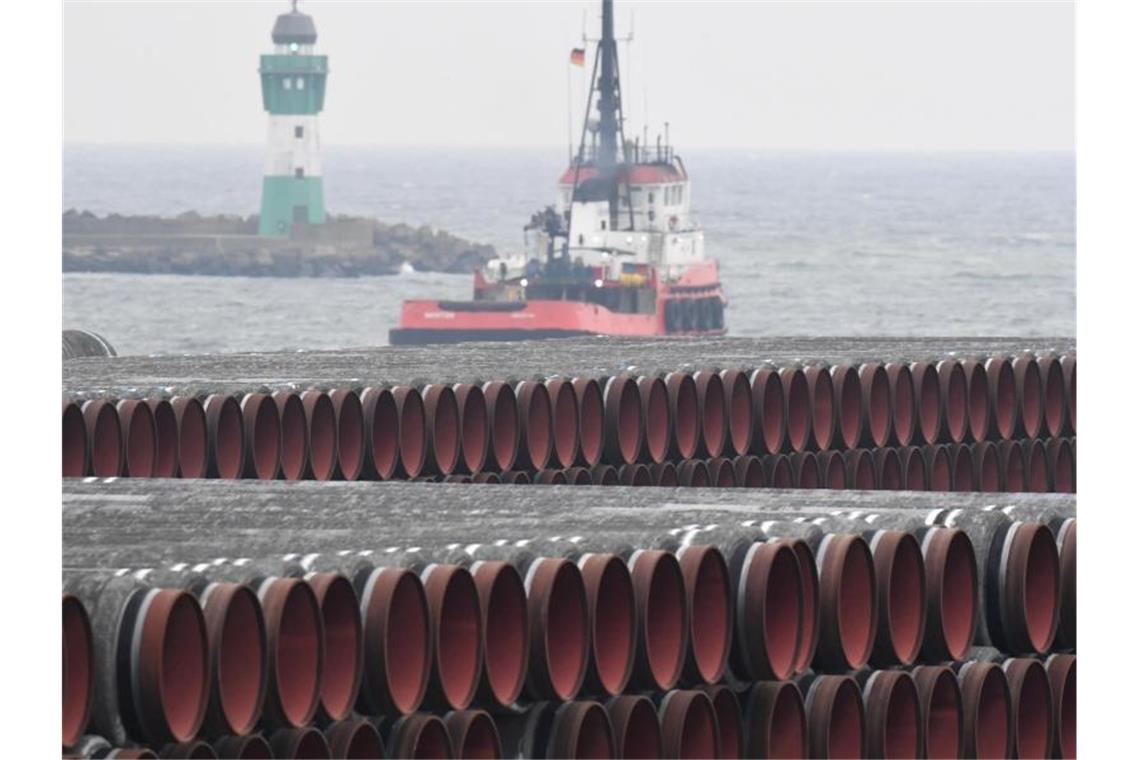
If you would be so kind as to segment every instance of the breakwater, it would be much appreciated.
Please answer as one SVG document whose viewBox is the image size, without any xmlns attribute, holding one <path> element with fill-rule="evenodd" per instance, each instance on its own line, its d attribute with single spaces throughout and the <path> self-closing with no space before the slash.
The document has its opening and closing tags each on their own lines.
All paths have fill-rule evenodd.
<svg viewBox="0 0 1140 760">
<path fill-rule="evenodd" d="M 94 272 L 288 277 L 319 276 L 341 277 L 394 274 L 407 263 L 419 271 L 468 273 L 496 254 L 492 246 L 469 242 L 443 231 L 401 224 L 391 225 L 358 217 L 334 216 L 320 226 L 297 226 L 289 237 L 275 238 L 257 236 L 257 216 L 201 216 L 190 211 L 173 218 L 109 215 L 103 217 L 71 210 L 63 214 L 63 271 Z"/>
</svg>

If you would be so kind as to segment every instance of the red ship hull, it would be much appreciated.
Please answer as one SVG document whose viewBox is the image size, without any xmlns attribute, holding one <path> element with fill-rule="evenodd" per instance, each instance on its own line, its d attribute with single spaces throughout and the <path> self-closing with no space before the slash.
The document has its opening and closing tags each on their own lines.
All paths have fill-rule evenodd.
<svg viewBox="0 0 1140 760">
<path fill-rule="evenodd" d="M 480 300 L 461 302 L 433 300 L 411 300 L 403 302 L 398 327 L 390 330 L 389 341 L 394 345 L 488 341 L 526 340 L 594 335 L 634 336 L 705 335 L 724 335 L 723 310 L 724 301 L 715 262 L 706 262 L 693 268 L 677 281 L 667 284 L 657 282 L 655 309 L 648 313 L 623 313 L 586 301 L 533 299 L 512 301 Z"/>
</svg>

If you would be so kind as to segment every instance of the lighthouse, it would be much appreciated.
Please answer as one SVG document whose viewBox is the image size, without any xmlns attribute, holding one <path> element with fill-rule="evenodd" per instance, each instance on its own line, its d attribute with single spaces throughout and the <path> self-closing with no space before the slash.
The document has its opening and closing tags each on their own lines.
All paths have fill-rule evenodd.
<svg viewBox="0 0 1140 760">
<path fill-rule="evenodd" d="M 264 109 L 268 112 L 268 148 L 264 173 L 259 232 L 262 236 L 288 236 L 293 224 L 320 224 L 326 221 L 319 154 L 318 115 L 323 107 L 328 69 L 327 56 L 314 54 L 317 32 L 312 17 L 297 10 L 297 2 L 293 0 L 291 11 L 278 16 L 272 30 L 273 53 L 261 55 L 259 69 Z"/>
</svg>

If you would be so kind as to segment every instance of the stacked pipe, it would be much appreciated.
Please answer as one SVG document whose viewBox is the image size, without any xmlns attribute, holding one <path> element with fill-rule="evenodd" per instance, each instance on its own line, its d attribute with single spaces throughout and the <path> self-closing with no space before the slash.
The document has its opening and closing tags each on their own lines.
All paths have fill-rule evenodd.
<svg viewBox="0 0 1140 760">
<path fill-rule="evenodd" d="M 397 483 L 284 483 L 113 479 L 64 485 L 65 745 L 80 754 L 88 747 L 152 748 L 167 757 L 209 751 L 231 757 L 253 746 L 281 757 L 311 752 L 345 756 L 694 757 L 833 756 L 1072 756 L 1075 740 L 1075 509 L 1073 496 L 769 491 L 634 488 L 525 490 Z"/>
<path fill-rule="evenodd" d="M 266 354 L 212 357 L 79 359 L 67 363 L 63 414 L 63 471 L 65 475 L 307 479 L 401 479 L 492 483 L 670 485 L 1005 492 L 1073 492 L 1076 488 L 1076 357 L 1070 343 L 1059 349 L 1011 350 L 1009 343 L 969 344 L 955 356 L 924 343 L 880 340 L 868 346 L 824 344 L 833 359 L 787 360 L 766 343 L 727 340 L 705 360 L 682 361 L 674 342 L 634 344 L 627 349 L 646 363 L 594 369 L 596 341 L 559 343 L 554 365 L 567 371 L 507 377 L 462 353 L 454 361 L 410 349 L 286 355 Z M 511 365 L 526 368 L 547 353 L 532 345 L 511 355 Z M 210 381 L 184 381 L 155 386 L 145 379 L 187 377 L 189 362 Z"/>
</svg>

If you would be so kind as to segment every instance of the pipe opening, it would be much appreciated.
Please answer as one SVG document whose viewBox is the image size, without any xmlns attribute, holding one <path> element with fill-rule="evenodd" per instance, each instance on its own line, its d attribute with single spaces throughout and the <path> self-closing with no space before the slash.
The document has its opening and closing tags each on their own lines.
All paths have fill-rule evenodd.
<svg viewBox="0 0 1140 760">
<path fill-rule="evenodd" d="M 307 466 L 307 427 L 305 411 L 299 396 L 288 392 L 275 392 L 273 398 L 278 411 L 281 443 L 279 458 L 280 476 L 287 480 L 297 480 L 303 477 Z"/>
<path fill-rule="evenodd" d="M 1053 491 L 1060 493 L 1075 493 L 1076 489 L 1075 479 L 1076 473 L 1076 465 L 1072 446 L 1067 439 L 1053 439 L 1049 444 L 1047 451 L 1047 467 L 1053 483 Z"/>
<path fill-rule="evenodd" d="M 803 672 L 809 668 L 813 659 L 819 636 L 820 594 L 818 573 L 812 551 L 805 541 L 798 539 L 792 539 L 788 541 L 795 554 L 799 570 L 799 585 L 801 593 L 802 607 L 800 636 L 796 647 L 795 666 L 796 672 Z"/>
<path fill-rule="evenodd" d="M 808 383 L 811 391 L 812 431 L 816 446 L 820 450 L 826 450 L 831 448 L 834 431 L 835 405 L 833 384 L 830 375 L 827 370 L 816 367 L 804 373 L 808 376 Z"/>
<path fill-rule="evenodd" d="M 269 620 L 273 662 L 277 692 L 281 712 L 291 725 L 302 726 L 311 721 L 320 697 L 323 651 L 322 623 L 316 598 L 307 584 L 293 580 L 279 579 L 273 582 L 262 602 L 265 607 L 268 594 L 285 593 L 277 621 Z M 276 633 L 271 629 L 275 621 L 277 628 Z"/>
<path fill-rule="evenodd" d="M 914 447 L 899 448 L 900 466 L 904 474 L 902 490 L 926 490 L 925 467 L 922 452 Z"/>
<path fill-rule="evenodd" d="M 817 459 L 820 463 L 822 482 L 827 489 L 838 490 L 845 489 L 847 481 L 846 468 L 843 457 L 839 452 L 827 451 L 819 454 Z"/>
<path fill-rule="evenodd" d="M 591 467 L 600 461 L 604 446 L 604 406 L 601 391 L 597 382 L 592 379 L 578 378 L 573 381 L 578 407 L 579 457 L 583 464 Z"/>
<path fill-rule="evenodd" d="M 331 574 L 330 579 L 316 579 L 324 633 L 324 666 L 322 670 L 320 701 L 325 712 L 334 722 L 350 716 L 359 689 L 362 672 L 362 625 L 358 601 L 352 585 L 344 576 Z"/>
<path fill-rule="evenodd" d="M 710 481 L 717 487 L 733 487 L 737 486 L 735 472 L 731 463 L 725 457 L 719 457 L 709 460 L 708 465 L 710 472 Z"/>
<path fill-rule="evenodd" d="M 364 428 L 363 409 L 359 396 L 352 390 L 338 390 L 330 394 L 336 414 L 337 438 L 337 458 L 340 477 L 346 480 L 356 480 L 360 475 L 364 462 Z"/>
<path fill-rule="evenodd" d="M 1004 440 L 1010 439 L 1014 436 L 1018 410 L 1016 396 L 1016 383 L 1012 365 L 1008 359 L 996 358 L 987 362 L 993 405 L 994 426 L 999 437 Z"/>
<path fill-rule="evenodd" d="M 599 464 L 594 467 L 591 472 L 592 483 L 595 485 L 608 486 L 615 486 L 620 484 L 620 478 L 618 472 L 613 466 L 605 464 Z"/>
<path fill-rule="evenodd" d="M 711 700 L 716 719 L 716 725 L 718 729 L 720 750 L 719 758 L 739 758 L 743 756 L 744 747 L 743 730 L 741 719 L 740 705 L 733 691 L 727 687 L 710 687 L 708 693 Z"/>
<path fill-rule="evenodd" d="M 990 414 L 988 380 L 984 367 L 980 362 L 970 362 L 967 374 L 968 408 L 968 430 L 974 442 L 985 440 L 988 431 Z"/>
<path fill-rule="evenodd" d="M 241 403 L 247 443 L 247 456 L 249 461 L 246 470 L 246 476 L 266 480 L 275 478 L 279 467 L 281 442 L 281 427 L 276 405 L 271 398 L 262 394 L 246 394 Z"/>
<path fill-rule="evenodd" d="M 399 462 L 408 478 L 415 478 L 421 474 L 426 460 L 427 448 L 427 422 L 425 408 L 421 394 L 415 388 L 397 387 L 392 392 L 398 415 L 398 438 Z"/>
<path fill-rule="evenodd" d="M 382 740 L 376 728 L 366 720 L 345 720 L 329 728 L 325 735 L 330 746 L 331 756 L 339 758 L 380 758 L 385 756 Z"/>
<path fill-rule="evenodd" d="M 1057 625 L 1058 590 L 1059 584 L 1059 560 L 1057 550 L 1050 531 L 1045 525 L 1022 526 L 1022 530 L 1033 530 L 1032 539 L 1022 572 L 1024 580 L 1024 598 L 1021 604 L 1026 629 L 1030 643 L 1036 652 L 1043 653 L 1048 650 L 1053 640 Z"/>
<path fill-rule="evenodd" d="M 826 739 L 827 743 L 826 757 L 843 758 L 863 757 L 864 733 L 864 718 L 860 691 L 854 681 L 849 678 L 844 678 L 833 698 L 828 714 Z"/>
<path fill-rule="evenodd" d="M 785 417 L 788 443 L 795 452 L 807 450 L 811 436 L 811 407 L 809 387 L 803 370 L 799 368 L 780 370 L 781 385 L 786 402 Z"/>
<path fill-rule="evenodd" d="M 911 664 L 918 655 L 922 643 L 925 619 L 925 579 L 924 562 L 919 544 L 910 534 L 904 534 L 895 547 L 887 582 L 887 621 L 892 649 L 897 660 L 903 664 Z"/>
<path fill-rule="evenodd" d="M 527 381 L 519 384 L 516 394 L 523 408 L 519 410 L 525 423 L 524 438 L 527 460 L 534 469 L 540 470 L 545 468 L 551 454 L 553 445 L 552 427 L 553 411 L 548 391 L 544 385 L 531 381 Z"/>
<path fill-rule="evenodd" d="M 501 757 L 500 737 L 494 721 L 487 713 L 480 710 L 474 710 L 462 713 L 451 713 L 445 720 L 451 736 L 451 742 L 457 757 L 467 760 L 496 760 Z"/>
<path fill-rule="evenodd" d="M 832 382 L 837 400 L 837 410 L 836 415 L 842 443 L 844 448 L 854 448 L 859 445 L 864 421 L 862 415 L 863 392 L 858 374 L 854 368 L 846 366 L 833 368 Z"/>
<path fill-rule="evenodd" d="M 573 757 L 582 759 L 609 758 L 614 755 L 614 742 L 608 715 L 602 707 L 595 703 L 588 703 L 578 728 L 576 739 L 573 744 L 574 750 Z"/>
<path fill-rule="evenodd" d="M 1025 490 L 1029 492 L 1044 493 L 1048 491 L 1048 469 L 1047 458 L 1044 446 L 1040 440 L 1026 441 L 1022 448 L 1025 461 L 1024 465 L 1025 477 Z"/>
<path fill-rule="evenodd" d="M 964 532 L 955 530 L 951 535 L 940 574 L 941 584 L 932 591 L 938 595 L 942 635 L 946 651 L 954 661 L 965 657 L 973 640 L 977 612 L 977 572 L 972 542 Z"/>
<path fill-rule="evenodd" d="M 838 598 L 838 618 L 840 642 L 845 658 L 852 668 L 861 667 L 867 661 L 873 641 L 875 625 L 874 613 L 875 607 L 875 595 L 873 562 L 865 542 L 857 539 L 848 543 L 843 561 Z"/>
<path fill-rule="evenodd" d="M 748 453 L 753 433 L 753 408 L 751 387 L 745 375 L 737 370 L 727 370 L 721 374 L 722 385 L 727 386 L 728 394 L 727 415 L 728 431 L 727 442 L 732 449 L 731 453 L 739 455 Z"/>
<path fill-rule="evenodd" d="M 802 695 L 794 685 L 788 683 L 780 685 L 770 716 L 764 727 L 767 738 L 768 758 L 807 758 L 806 726 L 807 720 Z"/>
<path fill-rule="evenodd" d="M 172 478 L 176 476 L 178 471 L 178 427 L 176 417 L 171 403 L 163 398 L 150 402 L 151 411 L 154 420 L 156 440 L 155 463 L 153 473 L 155 477 Z"/>
<path fill-rule="evenodd" d="M 1041 431 L 1041 424 L 1043 419 L 1044 405 L 1042 397 L 1042 380 L 1036 360 L 1026 360 L 1021 367 L 1021 375 L 1018 385 L 1018 389 L 1020 393 L 1020 407 L 1022 423 L 1027 438 L 1037 438 Z M 1019 365 L 1015 361 L 1015 368 Z"/>
<path fill-rule="evenodd" d="M 941 392 L 938 372 L 932 364 L 914 364 L 912 367 L 913 377 L 917 390 L 918 431 L 924 443 L 931 445 L 937 442 L 941 428 Z"/>
<path fill-rule="evenodd" d="M 160 660 L 158 670 L 158 689 L 159 707 L 170 735 L 177 741 L 187 741 L 194 737 L 202 723 L 208 695 L 207 644 L 202 615 L 196 600 L 187 593 L 169 590 L 158 592 L 167 599 L 152 601 L 143 630 L 151 626 L 151 615 L 166 616 L 161 625 Z"/>
<path fill-rule="evenodd" d="M 552 581 L 546 600 L 546 629 L 543 635 L 543 643 L 547 670 L 553 690 L 558 699 L 565 700 L 573 699 L 582 684 L 586 665 L 588 633 L 588 613 L 585 603 L 585 592 L 582 577 L 576 566 L 568 562 L 561 561 Z"/>
<path fill-rule="evenodd" d="M 641 445 L 642 432 L 641 425 L 641 401 L 636 383 L 630 377 L 614 377 L 607 386 L 607 394 L 611 386 L 618 395 L 616 411 L 616 430 L 618 453 L 623 463 L 628 464 L 636 461 Z"/>
<path fill-rule="evenodd" d="M 94 645 L 90 621 L 82 603 L 74 596 L 64 595 L 62 599 L 62 637 L 63 649 L 62 666 L 63 680 L 62 713 L 62 745 L 68 748 L 79 741 L 90 718 L 94 685 L 93 672 Z"/>
<path fill-rule="evenodd" d="M 974 462 L 975 477 L 977 484 L 977 490 L 985 492 L 996 492 L 1000 490 L 1000 467 L 996 448 L 990 441 L 982 441 L 973 445 L 972 457 Z"/>
<path fill-rule="evenodd" d="M 684 373 L 671 373 L 665 377 L 670 399 L 670 408 L 673 424 L 674 454 L 681 459 L 689 459 L 695 456 L 700 439 L 699 416 L 699 406 L 696 386 L 692 376 Z"/>
<path fill-rule="evenodd" d="M 1016 724 L 1015 731 L 1017 757 L 1022 758 L 1044 758 L 1048 757 L 1053 730 L 1052 724 L 1053 708 L 1048 679 L 1045 669 L 1038 661 L 1031 661 L 1024 671 L 1015 698 L 1016 706 Z"/>
<path fill-rule="evenodd" d="M 710 475 L 706 464 L 700 460 L 684 460 L 679 470 L 679 478 L 682 486 L 691 487 L 707 487 L 710 482 Z"/>
<path fill-rule="evenodd" d="M 368 602 L 370 613 L 373 605 L 388 605 L 383 612 L 383 630 L 379 648 L 386 676 L 386 690 L 395 709 L 403 714 L 411 713 L 418 708 L 426 690 L 430 663 L 429 618 L 426 596 L 420 579 L 409 571 L 388 569 L 382 573 L 395 573 L 397 578 L 391 588 L 390 596 L 385 599 L 372 598 Z"/>
<path fill-rule="evenodd" d="M 670 748 L 669 756 L 680 758 L 707 758 L 720 757 L 716 716 L 711 700 L 704 693 L 696 692 L 694 698 L 689 701 L 682 718 L 682 725 L 676 739 L 677 743 L 676 748 Z"/>
<path fill-rule="evenodd" d="M 336 447 L 337 441 L 335 408 L 329 396 L 325 392 L 307 391 L 301 397 L 306 410 L 308 437 L 309 461 L 309 475 L 314 479 L 324 481 L 332 478 L 336 465 Z"/>
<path fill-rule="evenodd" d="M 865 448 L 849 451 L 844 454 L 848 473 L 847 483 L 848 487 L 861 490 L 871 490 L 875 488 L 875 479 L 873 458 Z"/>
<path fill-rule="evenodd" d="M 701 679 L 707 683 L 717 683 L 723 674 L 731 646 L 730 584 L 726 562 L 720 551 L 711 547 L 690 547 L 685 549 L 681 562 L 687 592 L 689 609 L 689 630 L 693 659 Z M 689 560 L 689 553 L 696 554 L 696 561 Z"/>
<path fill-rule="evenodd" d="M 441 475 L 449 475 L 455 470 L 460 454 L 461 441 L 459 409 L 454 392 L 448 385 L 427 385 L 421 393 L 424 403 L 427 427 L 430 434 L 427 447 L 427 452 L 434 471 Z"/>
<path fill-rule="evenodd" d="M 806 637 L 804 621 L 804 593 L 799 560 L 794 550 L 781 544 L 771 555 L 771 560 L 763 593 L 764 624 L 763 628 L 764 646 L 768 661 L 768 668 L 779 681 L 792 676 L 795 671 L 800 648 L 801 639 Z"/>
<path fill-rule="evenodd" d="M 392 737 L 390 756 L 413 758 L 417 760 L 449 760 L 454 754 L 449 733 L 443 721 L 437 716 L 426 714 L 416 714 L 402 719 L 399 728 Z"/>
<path fill-rule="evenodd" d="M 952 482 L 952 470 L 948 447 L 941 445 L 927 447 L 924 453 L 927 463 L 929 490 L 934 491 L 950 491 Z"/>
<path fill-rule="evenodd" d="M 436 640 L 435 656 L 443 695 L 453 709 L 464 709 L 471 701 L 477 688 L 480 671 L 481 621 L 477 589 L 469 572 L 458 567 L 434 566 L 429 572 L 425 585 L 430 600 L 433 595 L 432 573 L 447 573 L 438 609 L 433 609 L 433 614 L 438 616 L 433 627 Z"/>
<path fill-rule="evenodd" d="M 661 554 L 654 559 L 648 559 L 652 564 L 647 593 L 643 596 L 645 607 L 642 613 L 644 622 L 644 644 L 650 674 L 657 687 L 668 690 L 678 681 L 684 660 L 686 641 L 686 604 L 684 582 L 679 565 L 673 555 Z"/>
<path fill-rule="evenodd" d="M 761 370 L 753 375 L 752 395 L 754 400 L 760 400 L 755 412 L 758 419 L 763 448 L 756 453 L 775 453 L 782 449 L 785 436 L 786 425 L 784 391 L 778 372 Z"/>
<path fill-rule="evenodd" d="M 961 738 L 963 716 L 961 692 L 952 670 L 946 667 L 934 666 L 936 673 L 929 686 L 923 686 L 923 696 L 925 707 L 925 740 L 926 758 L 936 759 L 955 760 L 961 756 Z"/>
<path fill-rule="evenodd" d="M 654 484 L 661 487 L 676 487 L 680 485 L 679 475 L 676 466 L 671 462 L 666 461 L 662 463 L 653 465 L 651 471 L 654 477 Z"/>
<path fill-rule="evenodd" d="M 903 473 L 900 458 L 896 450 L 892 448 L 875 449 L 874 458 L 876 474 L 875 479 L 878 490 L 900 490 L 903 486 Z"/>
<path fill-rule="evenodd" d="M 248 588 L 235 584 L 222 584 L 212 590 L 206 600 L 206 614 L 212 618 L 214 595 L 219 593 L 218 602 L 224 605 L 220 639 L 217 646 L 217 661 L 215 674 L 219 704 L 228 733 L 241 734 L 251 731 L 260 717 L 265 695 L 266 661 L 266 633 L 259 600 Z"/>
<path fill-rule="evenodd" d="M 241 409 L 239 403 L 233 397 L 211 396 L 206 400 L 205 407 L 212 465 L 215 476 L 224 479 L 235 479 L 240 477 L 242 468 L 245 444 Z"/>
<path fill-rule="evenodd" d="M 640 377 L 637 381 L 642 407 L 642 425 L 645 432 L 642 459 L 651 463 L 659 463 L 665 460 L 668 453 L 670 429 L 668 394 L 665 384 L 660 378 Z"/>
<path fill-rule="evenodd" d="M 621 696 L 610 702 L 609 712 L 620 758 L 659 758 L 663 756 L 662 735 L 657 713 L 651 701 L 644 696 Z"/>
<path fill-rule="evenodd" d="M 771 488 L 794 488 L 795 481 L 789 459 L 785 454 L 765 456 L 767 467 L 767 481 Z"/>
<path fill-rule="evenodd" d="M 649 486 L 653 485 L 653 480 L 652 475 L 649 469 L 646 465 L 639 463 L 623 465 L 619 471 L 619 480 L 623 485 L 632 486 Z"/>
<path fill-rule="evenodd" d="M 738 486 L 752 488 L 762 487 L 767 483 L 762 463 L 758 457 L 747 455 L 740 455 L 733 461 L 733 467 L 735 478 L 735 482 Z"/>
<path fill-rule="evenodd" d="M 701 442 L 707 455 L 711 457 L 719 457 L 724 448 L 726 435 L 726 420 L 727 414 L 725 390 L 719 374 L 701 371 L 693 375 L 697 390 L 701 422 Z"/>
<path fill-rule="evenodd" d="M 73 402 L 68 402 L 63 404 L 62 419 L 62 477 L 83 477 L 87 471 L 87 431 L 82 412 L 78 405 Z"/>
<path fill-rule="evenodd" d="M 942 383 L 942 397 L 945 431 L 950 441 L 954 443 L 960 443 L 965 439 L 968 422 L 968 399 L 966 375 L 960 363 L 952 360 L 938 362 L 938 370 Z"/>
<path fill-rule="evenodd" d="M 483 389 L 487 403 L 488 415 L 491 420 L 491 448 L 495 465 L 503 472 L 511 471 L 517 457 L 519 433 L 518 407 L 514 392 L 507 384 L 496 382 L 486 383 Z"/>
<path fill-rule="evenodd" d="M 1075 656 L 1055 655 L 1047 661 L 1054 701 L 1056 732 L 1056 748 L 1062 758 L 1076 758 L 1077 747 L 1077 673 Z"/>
<path fill-rule="evenodd" d="M 174 408 L 179 429 L 178 438 L 178 457 L 179 475 L 183 478 L 202 478 L 206 476 L 208 465 L 208 428 L 203 406 L 197 399 L 190 397 L 175 397 L 171 403 Z"/>
<path fill-rule="evenodd" d="M 367 388 L 364 393 L 363 401 L 364 433 L 371 466 L 377 477 L 381 479 L 389 479 L 395 474 L 399 461 L 401 445 L 400 415 L 393 393 L 388 388 Z"/>
<path fill-rule="evenodd" d="M 579 448 L 579 416 L 578 405 L 572 385 L 568 381 L 558 380 L 547 382 L 547 389 L 553 409 L 553 452 L 558 468 L 567 468 L 573 466 Z"/>
<path fill-rule="evenodd" d="M 1004 758 L 1009 754 L 1010 742 L 1010 728 L 1009 721 L 1011 708 L 1008 688 L 1004 674 L 999 667 L 991 665 L 987 670 L 974 706 L 975 718 L 975 729 L 973 738 L 976 757 L 981 758 Z"/>
<path fill-rule="evenodd" d="M 899 446 L 909 446 L 913 438 L 917 415 L 914 382 L 909 367 L 903 364 L 888 364 L 887 369 L 891 402 L 892 422 L 891 428 L 894 434 L 894 438 Z"/>
<path fill-rule="evenodd" d="M 458 384 L 453 387 L 460 416 L 460 436 L 461 440 L 460 453 L 462 464 L 469 473 L 478 473 L 484 465 L 487 456 L 488 426 L 486 403 L 482 391 L 478 387 L 467 384 Z"/>
<path fill-rule="evenodd" d="M 512 705 L 521 693 L 526 675 L 528 619 L 526 593 L 521 578 L 513 567 L 504 563 L 493 563 L 476 567 L 475 580 L 481 590 L 489 584 L 484 622 L 485 629 L 483 638 L 485 670 L 492 695 L 500 705 Z M 491 581 L 484 580 L 484 573 L 488 573 Z"/>
<path fill-rule="evenodd" d="M 125 438 L 124 444 L 125 452 L 125 475 L 132 477 L 151 477 L 154 473 L 156 454 L 155 427 L 153 417 L 149 407 L 145 402 L 136 400 L 124 400 L 118 402 L 117 408 Z"/>
<path fill-rule="evenodd" d="M 955 492 L 969 492 L 974 490 L 973 476 L 974 470 L 969 448 L 963 444 L 955 444 L 951 449 L 950 455 L 952 470 L 952 487 Z"/>
<path fill-rule="evenodd" d="M 915 758 L 920 757 L 921 744 L 919 699 L 913 679 L 908 674 L 902 674 L 892 686 L 886 711 L 882 736 L 883 758 Z"/>
</svg>

